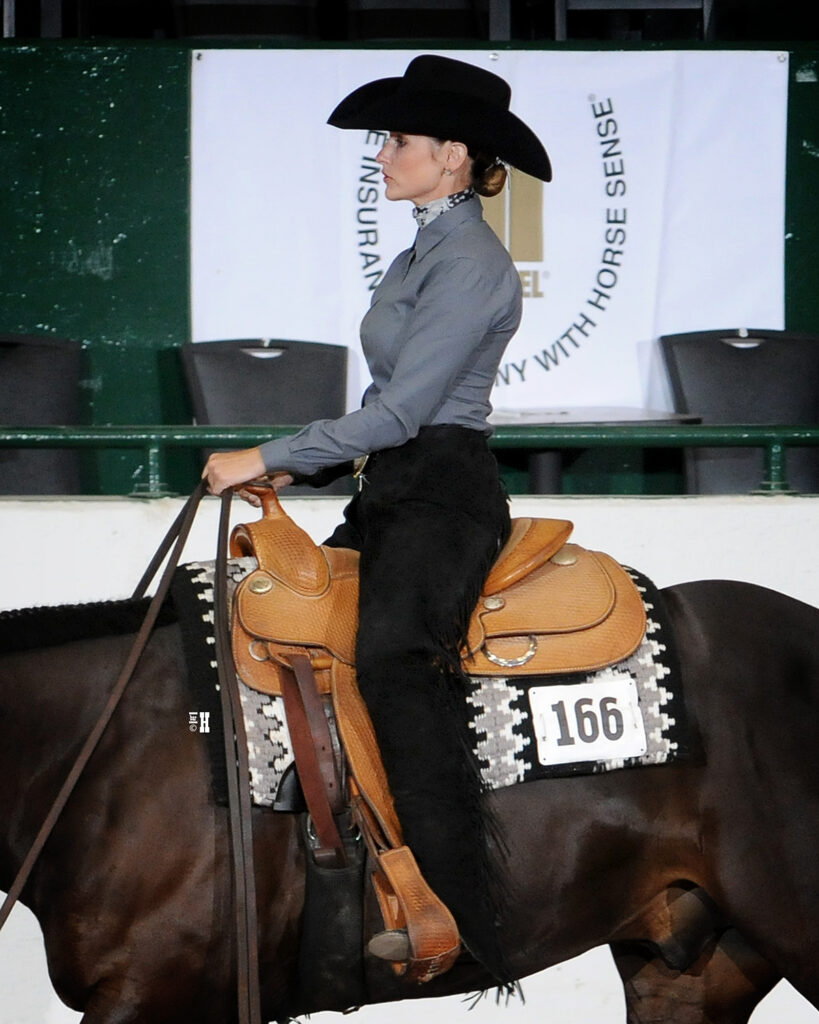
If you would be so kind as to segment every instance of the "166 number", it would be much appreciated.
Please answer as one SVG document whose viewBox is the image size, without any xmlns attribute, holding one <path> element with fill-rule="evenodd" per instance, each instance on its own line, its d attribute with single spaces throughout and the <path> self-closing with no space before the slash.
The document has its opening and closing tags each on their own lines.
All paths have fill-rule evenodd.
<svg viewBox="0 0 819 1024">
<path fill-rule="evenodd" d="M 623 716 L 617 706 L 617 700 L 613 697 L 604 697 L 600 699 L 596 710 L 592 698 L 585 697 L 576 701 L 573 708 L 576 731 L 576 738 L 572 733 L 564 700 L 551 705 L 551 709 L 556 715 L 560 734 L 557 740 L 557 746 L 575 745 L 577 736 L 583 743 L 593 743 L 602 734 L 608 740 L 618 740 L 624 733 Z"/>
</svg>

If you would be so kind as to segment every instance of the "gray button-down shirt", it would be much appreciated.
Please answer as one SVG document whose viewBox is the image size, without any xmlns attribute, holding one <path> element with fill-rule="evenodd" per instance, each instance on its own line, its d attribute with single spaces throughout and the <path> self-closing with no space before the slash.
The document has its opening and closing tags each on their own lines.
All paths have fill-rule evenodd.
<svg viewBox="0 0 819 1024">
<path fill-rule="evenodd" d="M 441 214 L 418 232 L 414 247 L 398 255 L 374 292 L 370 308 L 361 324 L 362 347 L 373 381 L 364 394 L 362 407 L 339 418 L 315 421 L 292 436 L 267 442 L 260 447 L 268 471 L 291 471 L 306 475 L 374 451 L 398 446 L 413 438 L 424 425 L 454 424 L 489 433 L 490 393 L 503 352 L 519 325 L 522 305 L 520 279 L 507 251 L 483 218 L 480 200 L 475 197 Z"/>
</svg>

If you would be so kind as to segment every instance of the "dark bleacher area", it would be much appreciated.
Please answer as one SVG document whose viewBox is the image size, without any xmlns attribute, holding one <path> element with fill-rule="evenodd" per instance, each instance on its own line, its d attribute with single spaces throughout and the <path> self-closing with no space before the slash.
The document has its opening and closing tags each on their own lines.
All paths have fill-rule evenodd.
<svg viewBox="0 0 819 1024">
<path fill-rule="evenodd" d="M 462 5 L 446 0 L 437 5 L 406 0 L 402 10 L 380 9 L 375 0 L 292 0 L 288 2 L 202 2 L 198 0 L 40 0 L 39 4 L 16 1 L 14 33 L 15 38 L 59 37 L 74 39 L 196 39 L 241 38 L 355 43 L 382 39 L 484 41 L 508 37 L 490 34 L 489 0 L 466 0 Z M 815 5 L 801 0 L 714 0 L 711 41 L 730 43 L 804 42 L 816 40 Z M 575 11 L 568 16 L 570 40 L 657 42 L 702 39 L 701 12 L 694 10 L 654 10 Z M 508 38 L 511 43 L 545 41 L 555 39 L 554 0 L 510 0 L 499 23 L 509 25 Z"/>
</svg>

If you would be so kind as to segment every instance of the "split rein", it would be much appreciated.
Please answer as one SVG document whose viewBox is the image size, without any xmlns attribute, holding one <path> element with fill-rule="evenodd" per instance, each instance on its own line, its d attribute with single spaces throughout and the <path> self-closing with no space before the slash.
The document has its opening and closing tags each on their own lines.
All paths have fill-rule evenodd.
<svg viewBox="0 0 819 1024">
<path fill-rule="evenodd" d="M 252 841 L 250 781 L 244 721 L 230 646 L 227 610 L 227 566 L 229 513 L 233 491 L 227 490 L 221 497 L 214 592 L 216 658 L 223 718 L 228 785 L 230 830 L 233 865 L 237 950 L 237 989 L 239 1024 L 262 1024 L 259 990 L 257 919 Z M 168 591 L 206 487 L 202 480 L 188 499 L 151 560 L 132 596 L 135 600 L 144 597 L 162 562 L 170 554 L 131 649 L 105 705 L 54 801 L 0 908 L 0 929 L 4 925 L 21 894 L 41 852 L 119 703 L 147 644 Z"/>
</svg>

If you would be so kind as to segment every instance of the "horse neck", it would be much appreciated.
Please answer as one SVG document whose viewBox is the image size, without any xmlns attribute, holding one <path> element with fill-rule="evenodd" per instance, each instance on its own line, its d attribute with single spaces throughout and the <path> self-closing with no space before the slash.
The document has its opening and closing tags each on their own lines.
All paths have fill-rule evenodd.
<svg viewBox="0 0 819 1024">
<path fill-rule="evenodd" d="M 111 668 L 85 671 L 84 644 L 71 644 L 59 647 L 31 650 L 0 656 L 0 888 L 6 880 L 7 871 L 14 870 L 32 841 L 104 703 L 102 685 L 111 686 Z"/>
</svg>

